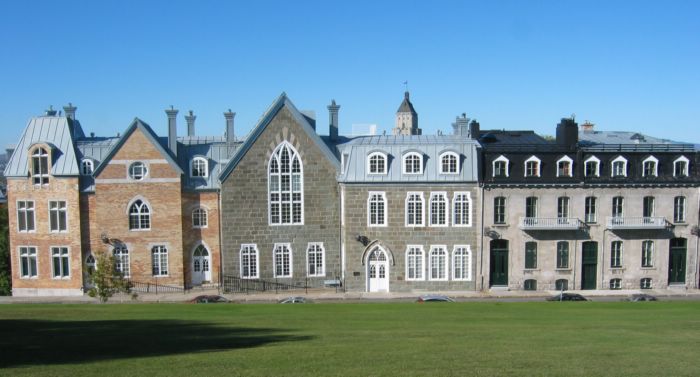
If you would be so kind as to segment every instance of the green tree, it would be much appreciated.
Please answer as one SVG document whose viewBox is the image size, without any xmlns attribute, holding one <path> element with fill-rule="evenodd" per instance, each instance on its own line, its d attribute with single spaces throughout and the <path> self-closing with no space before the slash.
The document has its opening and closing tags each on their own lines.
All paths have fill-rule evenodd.
<svg viewBox="0 0 700 377">
<path fill-rule="evenodd" d="M 9 236 L 8 231 L 9 227 L 8 214 L 8 209 L 7 205 L 0 205 L 0 295 L 11 295 L 11 271 L 10 267 Z"/>
<path fill-rule="evenodd" d="M 126 293 L 130 293 L 131 288 L 129 281 L 125 279 L 122 273 L 116 269 L 116 258 L 112 255 L 103 251 L 97 253 L 95 257 L 95 270 L 85 267 L 88 272 L 88 279 L 93 286 L 88 291 L 88 296 L 99 298 L 101 302 L 107 302 L 110 297 L 119 292 Z"/>
</svg>

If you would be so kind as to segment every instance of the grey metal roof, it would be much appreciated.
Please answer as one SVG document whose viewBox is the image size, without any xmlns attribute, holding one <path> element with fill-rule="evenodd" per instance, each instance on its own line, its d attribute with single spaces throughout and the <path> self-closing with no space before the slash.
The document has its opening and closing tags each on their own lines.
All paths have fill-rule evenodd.
<svg viewBox="0 0 700 377">
<path fill-rule="evenodd" d="M 71 176 L 79 174 L 75 150 L 71 134 L 71 126 L 69 120 L 63 116 L 40 116 L 31 118 L 4 171 L 4 175 L 8 177 L 27 177 L 29 172 L 29 148 L 38 143 L 45 143 L 52 146 L 52 165 L 49 173 L 56 176 Z"/>
<path fill-rule="evenodd" d="M 417 114 L 409 98 L 409 92 L 407 91 L 406 90 L 404 99 L 400 105 L 400 106 L 397 111 L 397 113 L 400 112 L 408 112 L 413 114 Z"/>
<path fill-rule="evenodd" d="M 75 140 L 78 158 L 79 163 L 86 158 L 93 160 L 94 167 L 96 167 L 102 163 L 109 152 L 120 139 L 119 137 L 89 137 Z M 94 176 L 87 176 L 81 175 L 80 180 L 80 190 L 84 192 L 90 192 L 94 191 Z"/>
<path fill-rule="evenodd" d="M 178 162 L 185 172 L 183 181 L 184 189 L 197 190 L 208 190 L 220 188 L 220 182 L 218 178 L 242 142 L 228 143 L 225 137 L 197 136 L 178 137 Z M 195 157 L 205 157 L 208 162 L 209 174 L 205 177 L 190 177 L 190 164 Z"/>
<path fill-rule="evenodd" d="M 579 146 L 588 151 L 669 151 L 673 152 L 678 151 L 686 151 L 691 152 L 695 150 L 695 146 L 690 143 L 686 143 L 678 142 L 666 139 L 662 139 L 634 132 L 624 131 L 579 131 Z"/>
</svg>

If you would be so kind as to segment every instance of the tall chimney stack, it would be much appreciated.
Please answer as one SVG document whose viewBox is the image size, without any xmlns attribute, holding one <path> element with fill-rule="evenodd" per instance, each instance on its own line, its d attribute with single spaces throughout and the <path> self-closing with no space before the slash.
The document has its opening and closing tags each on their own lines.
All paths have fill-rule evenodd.
<svg viewBox="0 0 700 377">
<path fill-rule="evenodd" d="M 69 105 L 63 107 L 64 111 L 66 117 L 72 120 L 75 120 L 75 118 L 77 107 L 73 106 L 72 103 L 67 104 Z"/>
<path fill-rule="evenodd" d="M 188 136 L 194 136 L 195 134 L 195 124 L 196 116 L 194 115 L 192 110 L 189 110 L 189 114 L 185 116 L 188 132 Z"/>
<path fill-rule="evenodd" d="M 177 155 L 177 135 L 176 118 L 178 110 L 174 109 L 172 104 L 170 108 L 165 110 L 168 118 L 168 147 L 176 157 Z"/>
<path fill-rule="evenodd" d="M 231 111 L 231 109 L 228 109 L 228 111 L 223 113 L 226 120 L 226 139 L 227 143 L 232 143 L 235 141 L 234 126 L 234 118 L 236 114 L 236 113 Z"/>
<path fill-rule="evenodd" d="M 50 104 L 49 109 L 45 110 L 45 116 L 56 116 L 57 112 L 58 111 L 54 110 L 52 104 L 51 106 Z"/>
<path fill-rule="evenodd" d="M 462 113 L 461 116 L 456 116 L 456 121 L 452 124 L 453 130 L 453 135 L 464 137 L 468 137 L 468 130 L 469 118 L 466 117 L 466 113 Z"/>
<path fill-rule="evenodd" d="M 469 137 L 472 139 L 477 140 L 479 139 L 480 129 L 480 125 L 476 120 L 472 120 L 469 125 Z"/>
<path fill-rule="evenodd" d="M 331 104 L 327 107 L 329 111 L 329 135 L 331 141 L 337 141 L 339 134 L 339 130 L 338 117 L 340 105 L 336 105 L 334 98 Z"/>
<path fill-rule="evenodd" d="M 577 145 L 578 141 L 578 125 L 575 121 L 573 117 L 569 118 L 562 118 L 556 129 L 556 143 L 561 146 L 566 148 L 573 149 Z"/>
</svg>

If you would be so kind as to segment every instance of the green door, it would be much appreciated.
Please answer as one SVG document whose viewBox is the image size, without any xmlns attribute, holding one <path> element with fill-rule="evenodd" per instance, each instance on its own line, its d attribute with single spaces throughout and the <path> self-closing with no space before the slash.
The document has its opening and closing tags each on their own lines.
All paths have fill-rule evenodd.
<svg viewBox="0 0 700 377">
<path fill-rule="evenodd" d="M 582 262 L 581 285 L 581 289 L 588 290 L 596 289 L 597 269 L 597 242 L 590 241 L 583 243 L 582 252 Z"/>
<path fill-rule="evenodd" d="M 508 286 L 508 240 L 491 240 L 490 257 L 490 286 Z"/>
<path fill-rule="evenodd" d="M 682 238 L 675 238 L 670 240 L 669 265 L 669 284 L 685 284 L 687 243 L 686 239 Z"/>
</svg>

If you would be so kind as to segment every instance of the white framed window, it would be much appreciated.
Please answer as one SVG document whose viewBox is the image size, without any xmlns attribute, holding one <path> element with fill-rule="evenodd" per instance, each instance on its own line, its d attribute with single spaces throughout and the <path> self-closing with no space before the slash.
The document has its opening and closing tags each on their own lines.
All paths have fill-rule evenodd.
<svg viewBox="0 0 700 377">
<path fill-rule="evenodd" d="M 147 203 L 140 199 L 135 200 L 129 208 L 129 230 L 150 230 L 151 224 L 151 220 L 150 216 L 151 214 L 150 209 Z"/>
<path fill-rule="evenodd" d="M 323 243 L 316 242 L 314 243 L 309 243 L 307 249 L 307 276 L 312 277 L 321 277 L 325 276 L 325 251 Z"/>
<path fill-rule="evenodd" d="M 570 203 L 569 197 L 558 197 L 557 200 L 557 218 L 560 219 L 564 219 L 569 218 L 569 201 Z"/>
<path fill-rule="evenodd" d="M 86 158 L 81 161 L 81 175 L 87 176 L 91 176 L 93 174 L 94 170 L 94 164 L 93 160 Z"/>
<path fill-rule="evenodd" d="M 621 285 L 622 281 L 620 278 L 615 278 L 610 280 L 610 289 L 613 290 L 617 290 L 621 289 L 622 283 Z"/>
<path fill-rule="evenodd" d="M 387 226 L 387 203 L 386 196 L 385 192 L 369 192 L 367 210 L 368 208 L 368 226 Z"/>
<path fill-rule="evenodd" d="M 674 174 L 673 172 L 674 177 L 688 177 L 689 175 L 689 159 L 684 156 L 681 156 L 674 160 Z"/>
<path fill-rule="evenodd" d="M 492 161 L 492 177 L 509 177 L 509 160 L 504 156 L 502 155 Z"/>
<path fill-rule="evenodd" d="M 425 280 L 424 271 L 424 251 L 422 245 L 407 245 L 406 256 L 406 280 L 411 281 L 416 281 Z"/>
<path fill-rule="evenodd" d="M 597 198 L 592 196 L 585 198 L 584 219 L 585 223 L 596 223 L 597 219 Z"/>
<path fill-rule="evenodd" d="M 645 268 L 649 268 L 654 267 L 654 242 L 651 240 L 646 240 L 642 242 L 642 255 L 641 266 Z"/>
<path fill-rule="evenodd" d="M 622 268 L 622 263 L 623 245 L 622 241 L 612 241 L 611 244 L 610 267 L 613 268 Z"/>
<path fill-rule="evenodd" d="M 274 277 L 277 278 L 291 278 L 293 273 L 292 266 L 292 256 L 291 247 L 289 243 L 276 243 L 274 246 L 273 255 Z"/>
<path fill-rule="evenodd" d="M 86 270 L 88 276 L 92 276 L 96 269 L 96 261 L 94 256 L 90 253 L 86 258 L 85 262 Z"/>
<path fill-rule="evenodd" d="M 652 279 L 650 278 L 642 278 L 640 281 L 640 288 L 643 289 L 651 289 L 652 287 Z"/>
<path fill-rule="evenodd" d="M 66 201 L 49 201 L 49 224 L 50 232 L 54 233 L 59 232 L 67 232 L 67 210 Z"/>
<path fill-rule="evenodd" d="M 658 177 L 658 159 L 653 156 L 650 156 L 644 159 L 642 164 L 643 166 L 642 172 L 642 176 L 647 177 Z"/>
<path fill-rule="evenodd" d="M 51 247 L 52 275 L 53 279 L 70 279 L 70 258 L 69 251 L 68 247 Z"/>
<path fill-rule="evenodd" d="M 558 241 L 557 244 L 556 267 L 558 269 L 569 269 L 569 243 L 566 241 Z"/>
<path fill-rule="evenodd" d="M 573 164 L 573 160 L 568 156 L 564 156 L 557 161 L 557 177 L 573 177 L 573 170 L 572 168 Z"/>
<path fill-rule="evenodd" d="M 208 177 L 208 160 L 203 157 L 194 157 L 191 162 L 190 171 L 190 177 Z"/>
<path fill-rule="evenodd" d="M 686 213 L 685 209 L 686 205 L 686 198 L 683 196 L 676 196 L 674 199 L 674 215 L 673 217 L 674 223 L 682 223 L 686 221 Z"/>
<path fill-rule="evenodd" d="M 407 194 L 405 208 L 406 213 L 405 226 L 424 226 L 424 201 L 423 192 L 408 192 Z"/>
<path fill-rule="evenodd" d="M 129 165 L 128 173 L 129 177 L 133 180 L 143 180 L 148 174 L 148 167 L 144 162 L 138 161 L 133 163 Z"/>
<path fill-rule="evenodd" d="M 528 218 L 537 218 L 538 216 L 538 201 L 539 203 L 538 197 L 532 196 L 528 197 L 526 197 L 525 204 L 525 217 Z"/>
<path fill-rule="evenodd" d="M 470 192 L 455 192 L 453 198 L 453 226 L 460 227 L 467 227 L 471 226 L 471 199 Z"/>
<path fill-rule="evenodd" d="M 208 214 L 206 209 L 200 207 L 193 210 L 192 213 L 192 226 L 195 228 L 208 228 Z"/>
<path fill-rule="evenodd" d="M 454 152 L 444 152 L 439 156 L 440 164 L 440 174 L 457 174 L 459 171 L 459 165 L 460 159 L 458 154 Z"/>
<path fill-rule="evenodd" d="M 210 271 L 209 252 L 206 247 L 202 243 L 195 248 L 193 255 L 193 265 L 192 265 L 194 273 L 206 273 Z"/>
<path fill-rule="evenodd" d="M 469 245 L 455 245 L 454 247 L 452 260 L 453 280 L 464 281 L 471 281 L 472 279 L 471 269 L 472 257 L 470 247 Z"/>
<path fill-rule="evenodd" d="M 416 152 L 408 152 L 403 157 L 403 174 L 423 174 L 423 156 Z"/>
<path fill-rule="evenodd" d="M 540 177 L 540 170 L 541 160 L 533 155 L 526 160 L 524 164 L 525 170 L 524 177 Z"/>
<path fill-rule="evenodd" d="M 301 159 L 299 155 L 292 145 L 285 141 L 280 143 L 272 154 L 269 161 L 268 168 L 269 191 L 268 195 L 269 209 L 269 221 L 270 225 L 303 225 L 303 167 Z"/>
<path fill-rule="evenodd" d="M 242 244 L 240 252 L 240 277 L 246 279 L 250 279 L 259 278 L 259 271 L 258 267 L 259 255 L 258 250 L 256 244 Z"/>
<path fill-rule="evenodd" d="M 620 218 L 624 217 L 624 197 L 621 196 L 617 196 L 612 198 L 612 210 L 611 208 L 612 217 L 616 218 Z"/>
<path fill-rule="evenodd" d="M 627 161 L 623 156 L 619 156 L 613 160 L 612 159 L 611 166 L 611 177 L 627 177 Z"/>
<path fill-rule="evenodd" d="M 36 278 L 38 275 L 37 252 L 36 247 L 32 246 L 19 246 L 20 268 L 20 278 Z"/>
<path fill-rule="evenodd" d="M 506 198 L 502 196 L 494 197 L 494 204 L 493 208 L 494 218 L 494 224 L 505 224 L 506 218 Z"/>
<path fill-rule="evenodd" d="M 152 272 L 153 276 L 168 276 L 168 251 L 166 247 L 162 245 L 158 245 L 153 247 L 151 252 L 152 256 Z"/>
<path fill-rule="evenodd" d="M 387 174 L 387 161 L 388 159 L 386 154 L 381 152 L 373 152 L 368 155 L 367 162 L 367 168 L 368 174 Z"/>
<path fill-rule="evenodd" d="M 429 226 L 448 226 L 448 208 L 449 208 L 448 204 L 447 193 L 445 192 L 431 192 L 430 196 L 429 219 Z"/>
<path fill-rule="evenodd" d="M 17 210 L 18 232 L 35 232 L 35 209 L 33 201 L 21 200 L 17 202 Z"/>
<path fill-rule="evenodd" d="M 600 161 L 596 156 L 592 156 L 585 160 L 584 165 L 584 177 L 600 177 Z"/>
<path fill-rule="evenodd" d="M 447 249 L 445 245 L 432 245 L 429 256 L 429 280 L 433 280 L 442 281 L 448 280 L 447 271 Z"/>
<path fill-rule="evenodd" d="M 34 185 L 47 185 L 49 182 L 49 154 L 46 148 L 38 147 L 33 150 L 31 160 L 31 174 Z"/>
<path fill-rule="evenodd" d="M 113 249 L 113 255 L 115 258 L 115 270 L 120 273 L 125 277 L 130 277 L 130 259 L 129 250 L 124 246 L 118 246 Z"/>
</svg>

